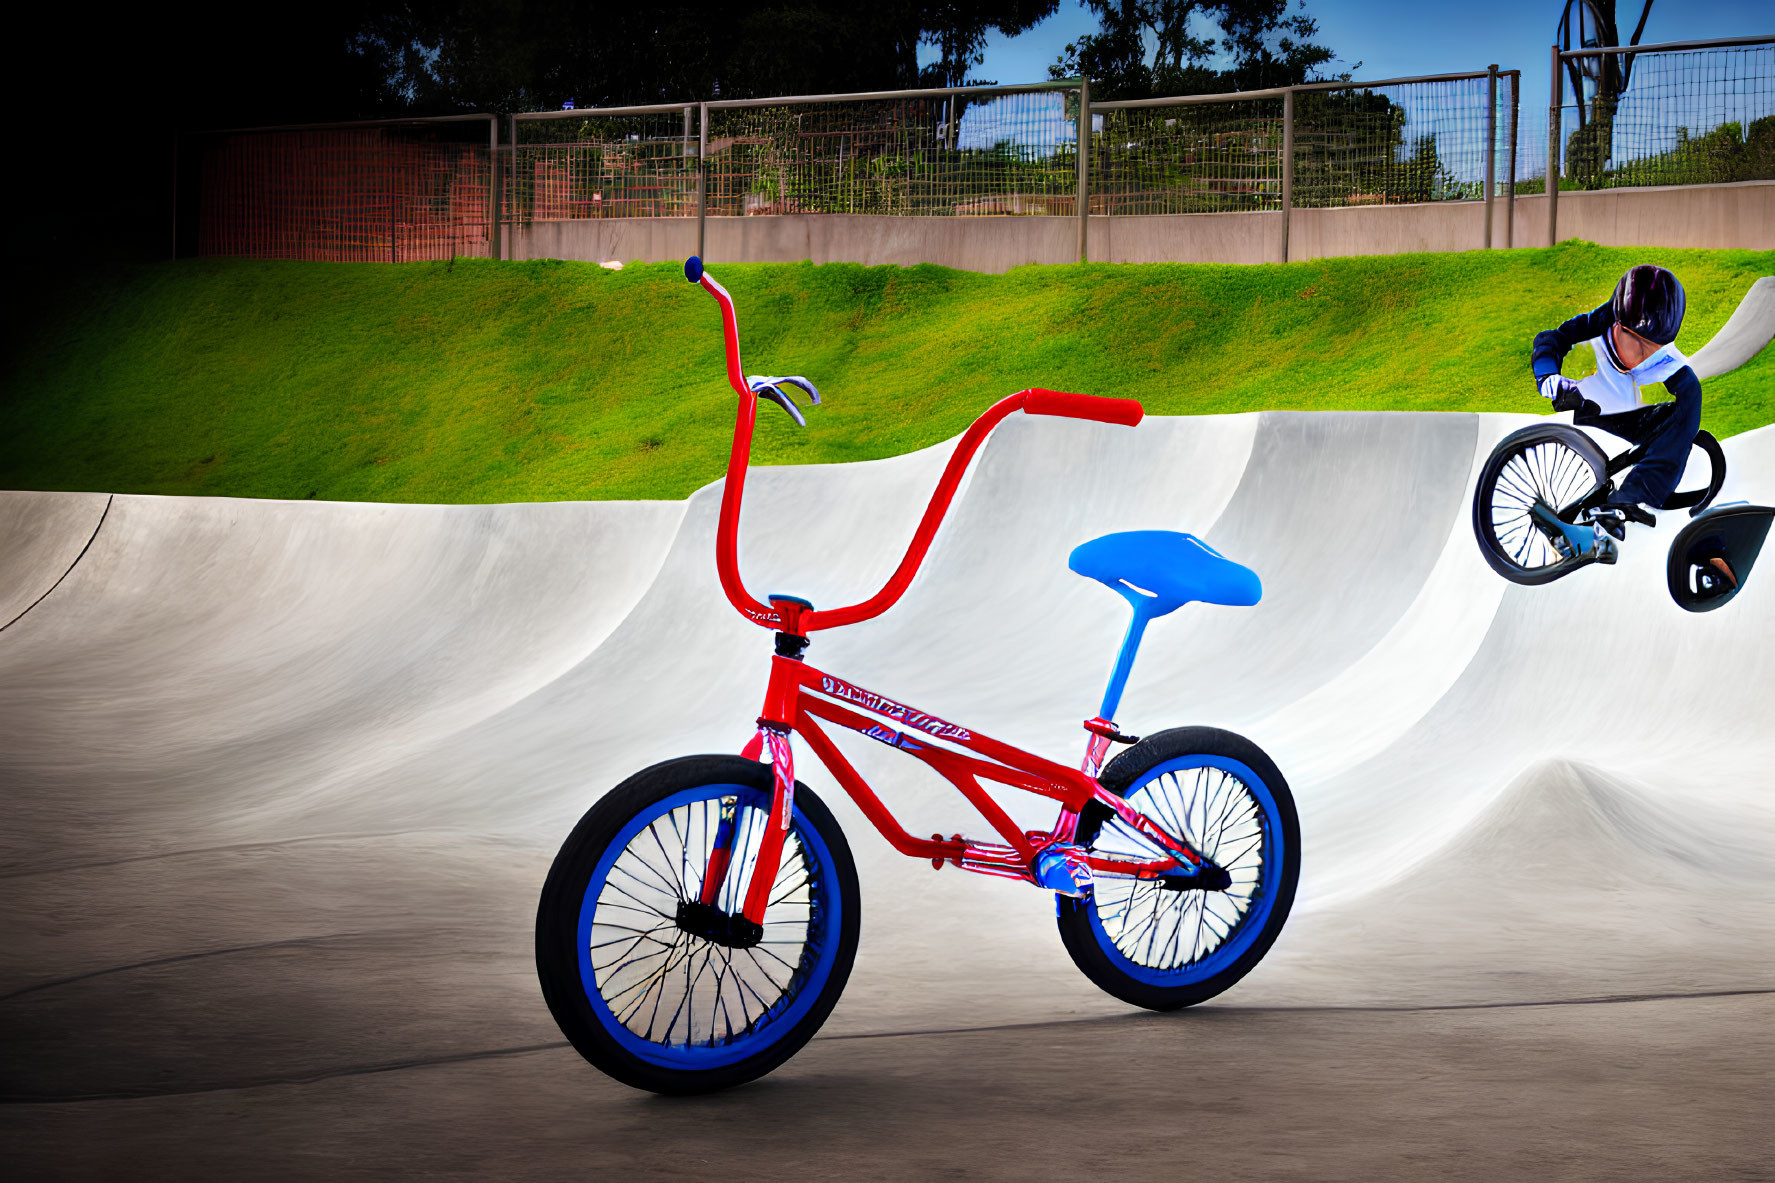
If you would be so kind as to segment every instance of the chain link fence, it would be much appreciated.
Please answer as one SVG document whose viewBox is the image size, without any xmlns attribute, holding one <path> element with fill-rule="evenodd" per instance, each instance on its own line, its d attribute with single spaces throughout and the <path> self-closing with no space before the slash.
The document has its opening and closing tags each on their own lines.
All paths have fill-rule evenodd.
<svg viewBox="0 0 1775 1183">
<path fill-rule="evenodd" d="M 1515 75 L 1485 73 L 1369 84 L 1313 85 L 1247 94 L 1092 104 L 1098 120 L 1090 163 L 1091 211 L 1106 214 L 1200 213 L 1484 199 L 1489 153 L 1495 176 L 1508 172 L 1508 115 L 1517 102 Z"/>
<path fill-rule="evenodd" d="M 512 117 L 508 131 L 509 149 L 501 153 L 505 174 L 502 209 L 505 223 L 592 218 L 657 218 L 696 217 L 698 209 L 699 108 L 695 104 L 601 112 L 553 112 Z"/>
<path fill-rule="evenodd" d="M 1107 214 L 1213 213 L 1485 199 L 1488 179 L 1509 175 L 1519 79 L 1513 71 L 1477 73 L 1358 84 L 1316 84 L 1235 95 L 1199 96 L 1092 104 L 1097 120 L 1089 172 L 1091 212 Z"/>
<path fill-rule="evenodd" d="M 946 216 L 1072 213 L 1076 192 L 1076 97 L 1056 90 L 1024 90 L 1000 93 L 970 91 L 834 101 L 710 104 L 707 168 L 708 214 L 734 216 L 804 213 Z"/>
<path fill-rule="evenodd" d="M 1562 82 L 1574 89 L 1560 105 L 1559 124 L 1563 137 L 1562 188 L 1591 189 L 1641 186 L 1710 184 L 1775 178 L 1775 38 L 1755 44 L 1576 51 L 1561 55 Z"/>
<path fill-rule="evenodd" d="M 1499 141 L 1511 105 L 1513 77 L 1507 72 L 1393 84 L 1302 90 L 1295 97 L 1293 206 L 1326 207 L 1484 199 L 1488 154 L 1508 151 Z"/>
<path fill-rule="evenodd" d="M 1553 52 L 1554 90 L 1545 131 L 1519 135 L 1520 73 L 1505 70 L 1122 102 L 1091 102 L 1084 82 L 523 113 L 499 121 L 490 116 L 206 134 L 181 140 L 181 252 L 346 261 L 430 259 L 501 252 L 496 227 L 593 219 L 697 219 L 699 244 L 705 218 L 821 214 L 939 217 L 1056 216 L 1080 218 L 1081 252 L 1087 236 L 1082 216 L 1221 213 L 1480 200 L 1541 190 L 1550 172 L 1567 188 L 1702 184 L 1775 178 L 1775 38 Z M 1566 74 L 1576 86 L 1569 103 L 1560 87 Z"/>
<path fill-rule="evenodd" d="M 1285 102 L 1279 95 L 1266 98 L 1133 106 L 1094 104 L 1096 126 L 1088 175 L 1091 213 L 1119 215 L 1203 213 L 1281 209 Z"/>
</svg>

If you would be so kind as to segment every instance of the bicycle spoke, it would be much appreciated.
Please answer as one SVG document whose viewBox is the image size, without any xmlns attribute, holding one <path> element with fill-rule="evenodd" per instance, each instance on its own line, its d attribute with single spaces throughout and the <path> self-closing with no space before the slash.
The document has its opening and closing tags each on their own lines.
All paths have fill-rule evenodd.
<svg viewBox="0 0 1775 1183">
<path fill-rule="evenodd" d="M 1545 526 L 1533 517 L 1538 505 L 1557 515 L 1583 500 L 1595 487 L 1599 478 L 1586 453 L 1560 439 L 1538 441 L 1510 454 L 1498 465 L 1489 494 L 1488 536 L 1495 555 L 1525 572 L 1569 562 L 1576 557 L 1574 548 L 1564 534 Z"/>
<path fill-rule="evenodd" d="M 710 797 L 660 814 L 639 830 L 608 865 L 591 920 L 592 973 L 603 1002 L 617 1022 L 642 1039 L 664 1046 L 710 1047 L 744 1038 L 781 1013 L 819 959 L 825 934 L 817 930 L 824 888 L 797 827 L 786 836 L 764 917 L 764 939 L 743 951 L 719 945 L 678 928 L 677 905 L 700 899 L 723 813 L 732 819 L 730 858 L 714 906 L 732 912 L 757 869 L 757 857 L 768 814 L 733 797 Z"/>
<path fill-rule="evenodd" d="M 637 907 L 628 909 L 643 911 L 649 914 L 676 920 L 674 915 L 661 911 L 657 906 L 648 903 L 614 882 L 606 881 L 605 885 L 607 889 L 618 893 L 630 899 Z M 599 907 L 604 906 L 601 900 Z"/>
<path fill-rule="evenodd" d="M 1224 892 L 1171 891 L 1147 880 L 1098 879 L 1093 904 L 1105 932 L 1124 955 L 1138 963 L 1169 970 L 1184 968 L 1212 954 L 1237 932 L 1261 888 L 1265 872 L 1266 831 L 1259 806 L 1242 779 L 1225 769 L 1206 766 L 1164 773 L 1128 798 L 1130 804 L 1165 830 L 1226 870 L 1234 880 Z M 1113 815 L 1103 823 L 1093 850 L 1122 857 L 1154 847 L 1151 840 Z"/>
<path fill-rule="evenodd" d="M 682 898 L 678 894 L 676 888 L 672 885 L 653 868 L 640 859 L 633 860 L 653 875 L 653 881 L 640 877 L 620 859 L 612 868 L 612 872 L 624 875 L 637 886 L 645 890 L 659 892 L 675 899 Z"/>
<path fill-rule="evenodd" d="M 647 827 L 647 832 L 653 839 L 655 845 L 666 862 L 668 874 L 673 860 L 658 832 L 658 821 Z M 667 881 L 680 899 L 687 898 L 684 889 L 682 879 L 672 879 Z M 658 873 L 657 869 L 648 864 L 638 854 L 637 859 L 650 869 Z M 675 816 L 669 813 L 668 818 Z M 662 879 L 666 878 L 662 873 Z"/>
<path fill-rule="evenodd" d="M 644 932 L 637 932 L 631 936 L 615 938 L 609 941 L 594 943 L 589 946 L 590 951 L 622 944 L 633 945 L 645 940 L 653 940 L 662 945 L 668 945 L 670 942 L 660 941 L 654 934 L 675 926 L 669 925 L 661 925 Z"/>
</svg>

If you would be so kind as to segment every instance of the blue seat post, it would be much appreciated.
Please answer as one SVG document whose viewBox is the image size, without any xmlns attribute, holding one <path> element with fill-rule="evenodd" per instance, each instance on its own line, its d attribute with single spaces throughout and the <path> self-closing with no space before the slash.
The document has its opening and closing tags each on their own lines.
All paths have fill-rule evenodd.
<svg viewBox="0 0 1775 1183">
<path fill-rule="evenodd" d="M 1229 560 L 1194 536 L 1170 531 L 1131 531 L 1103 536 L 1075 547 L 1068 559 L 1070 570 L 1102 583 L 1129 602 L 1133 613 L 1098 714 L 1106 721 L 1114 719 L 1147 624 L 1191 601 L 1235 606 L 1256 604 L 1261 596 L 1261 583 L 1253 571 Z"/>
<path fill-rule="evenodd" d="M 1141 595 L 1131 589 L 1114 588 L 1130 602 L 1133 612 L 1100 707 L 1099 715 L 1101 719 L 1113 721 L 1131 671 L 1133 663 L 1148 623 L 1170 609 L 1162 609 L 1157 600 Z"/>
</svg>

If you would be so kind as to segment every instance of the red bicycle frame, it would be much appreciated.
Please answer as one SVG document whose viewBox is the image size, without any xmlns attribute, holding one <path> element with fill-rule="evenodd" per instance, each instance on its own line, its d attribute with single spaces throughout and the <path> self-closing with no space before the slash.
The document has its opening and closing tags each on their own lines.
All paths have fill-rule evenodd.
<svg viewBox="0 0 1775 1183">
<path fill-rule="evenodd" d="M 891 845 L 904 854 L 980 873 L 1039 883 L 1034 866 L 1045 851 L 1056 850 L 1075 870 L 1151 879 L 1176 871 L 1194 875 L 1210 864 L 1180 836 L 1170 834 L 1097 782 L 1110 742 L 1120 737 L 1111 721 L 1095 717 L 1083 724 L 1090 736 L 1081 769 L 1071 769 L 855 685 L 810 666 L 802 657 L 812 632 L 874 618 L 893 606 L 910 586 L 974 454 L 994 427 L 1015 410 L 1133 426 L 1144 416 L 1139 402 L 1035 389 L 1021 391 L 995 403 L 966 430 L 948 462 L 903 559 L 879 592 L 856 605 L 823 611 L 787 596 L 761 603 L 742 585 L 737 562 L 737 528 L 759 399 L 741 366 L 737 321 L 730 294 L 692 259 L 685 272 L 721 306 L 729 380 L 740 400 L 717 529 L 716 554 L 719 579 L 727 598 L 743 616 L 777 633 L 777 647 L 756 734 L 741 753 L 748 759 L 768 758 L 774 769 L 772 805 L 742 906 L 745 919 L 761 925 L 777 871 L 793 805 L 795 778 L 791 736 L 798 734 Z M 959 836 L 918 839 L 902 826 L 815 720 L 850 729 L 920 759 L 955 786 L 1004 841 L 984 842 Z M 1094 800 L 1113 812 L 1165 854 L 1149 859 L 1092 854 L 1073 845 L 1080 813 Z M 1049 831 L 1023 831 L 981 784 L 984 779 L 1055 800 L 1060 807 L 1055 826 Z M 732 856 L 733 828 L 730 820 L 720 826 L 703 880 L 703 903 L 714 903 Z M 870 714 L 911 729 L 915 735 L 869 718 Z"/>
</svg>

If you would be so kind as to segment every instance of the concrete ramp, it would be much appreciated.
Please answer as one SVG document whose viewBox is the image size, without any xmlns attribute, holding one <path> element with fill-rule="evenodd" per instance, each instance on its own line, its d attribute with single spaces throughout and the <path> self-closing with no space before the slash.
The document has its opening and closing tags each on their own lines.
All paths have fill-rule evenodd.
<svg viewBox="0 0 1775 1183">
<path fill-rule="evenodd" d="M 1775 336 L 1775 276 L 1764 276 L 1755 281 L 1725 325 L 1691 359 L 1692 369 L 1703 380 L 1737 369 L 1763 350 Z"/>
<path fill-rule="evenodd" d="M 71 570 L 94 538 L 111 500 L 108 495 L 77 493 L 0 492 L 0 630 L 8 627 L 44 598 Z"/>
<path fill-rule="evenodd" d="M 583 810 L 628 773 L 673 754 L 737 750 L 753 729 L 771 645 L 721 599 L 711 558 L 719 485 L 683 502 L 433 507 L 122 497 L 76 495 L 0 494 L 8 604 L 41 598 L 0 635 L 0 860 L 8 941 L 0 959 L 0 1028 L 12 1049 L 0 1090 L 15 1096 L 139 1095 L 311 1077 L 375 1061 L 556 1041 L 528 967 L 533 900 L 554 850 Z M 1243 732 L 1275 756 L 1301 804 L 1305 864 L 1298 910 L 1272 956 L 1217 1007 L 1494 1006 L 1597 996 L 1775 989 L 1775 727 L 1775 581 L 1757 580 L 1724 612 L 1690 616 L 1665 595 L 1663 554 L 1683 515 L 1629 535 L 1621 561 L 1539 589 L 1506 585 L 1479 560 L 1467 517 L 1478 462 L 1523 416 L 1266 414 L 1147 421 L 1138 429 L 1015 417 L 988 443 L 915 587 L 888 617 L 816 638 L 810 659 L 863 685 L 1055 758 L 1075 761 L 1125 622 L 1122 602 L 1064 566 L 1077 542 L 1121 528 L 1187 529 L 1261 574 L 1266 596 L 1254 609 L 1192 605 L 1152 626 L 1121 712 L 1131 731 L 1207 722 Z M 898 857 L 811 761 L 804 776 L 835 807 L 863 870 L 865 938 L 829 1037 L 1123 1014 L 1070 965 L 1041 892 Z M 896 562 L 952 445 L 872 464 L 753 471 L 740 548 L 750 586 L 837 605 L 870 593 Z M 945 783 L 877 744 L 839 741 L 915 833 L 982 829 Z M 1728 439 L 1729 497 L 1775 500 L 1775 430 Z M 245 1056 L 209 1054 L 176 1038 L 196 1023 Z M 1004 795 L 1015 817 L 1046 825 L 1039 802 Z"/>
</svg>

